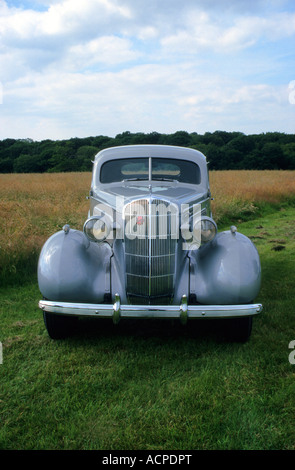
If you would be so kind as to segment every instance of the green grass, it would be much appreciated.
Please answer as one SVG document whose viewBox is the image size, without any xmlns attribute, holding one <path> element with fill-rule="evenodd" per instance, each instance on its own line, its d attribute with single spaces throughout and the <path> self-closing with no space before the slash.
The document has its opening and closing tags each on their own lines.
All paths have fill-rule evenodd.
<svg viewBox="0 0 295 470">
<path fill-rule="evenodd" d="M 0 368 L 0 449 L 70 449 L 135 450 L 252 449 L 295 449 L 294 413 L 295 409 L 295 366 L 289 363 L 289 342 L 295 339 L 295 209 L 287 206 L 283 211 L 269 212 L 263 217 L 238 224 L 239 231 L 252 238 L 260 253 L 262 266 L 262 288 L 257 300 L 265 305 L 263 312 L 254 319 L 251 340 L 244 344 L 226 343 L 218 333 L 219 322 L 196 322 L 193 328 L 180 328 L 177 323 L 136 321 L 113 326 L 110 322 L 84 321 L 76 334 L 67 340 L 53 341 L 47 335 L 41 313 L 37 306 L 39 295 L 35 271 L 16 286 L 7 285 L 0 289 L 0 340 L 3 344 L 3 363 Z"/>
</svg>

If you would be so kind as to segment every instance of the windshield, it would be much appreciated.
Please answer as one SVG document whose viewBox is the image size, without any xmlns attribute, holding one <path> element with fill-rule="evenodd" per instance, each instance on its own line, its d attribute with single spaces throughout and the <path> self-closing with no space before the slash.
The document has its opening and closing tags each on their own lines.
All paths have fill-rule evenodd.
<svg viewBox="0 0 295 470">
<path fill-rule="evenodd" d="M 175 180 L 180 182 L 194 184 L 200 184 L 201 180 L 199 166 L 193 162 L 179 159 L 155 158 L 129 158 L 127 159 L 117 159 L 108 161 L 102 165 L 101 170 L 100 179 L 101 183 L 109 183 L 125 181 L 150 180 L 150 171 L 151 171 L 151 180 L 158 180 L 171 181 Z"/>
</svg>

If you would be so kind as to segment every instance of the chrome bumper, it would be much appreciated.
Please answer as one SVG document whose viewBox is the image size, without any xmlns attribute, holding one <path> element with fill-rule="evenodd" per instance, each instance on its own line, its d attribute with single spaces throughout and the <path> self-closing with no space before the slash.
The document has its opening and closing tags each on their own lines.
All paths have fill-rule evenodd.
<svg viewBox="0 0 295 470">
<path fill-rule="evenodd" d="M 122 318 L 148 318 L 171 319 L 179 319 L 184 325 L 189 319 L 198 318 L 212 318 L 210 319 L 250 316 L 258 314 L 262 311 L 262 304 L 230 305 L 188 305 L 186 296 L 183 296 L 180 306 L 174 305 L 121 305 L 120 301 L 120 297 L 116 294 L 114 304 L 98 304 L 76 303 L 41 300 L 38 305 L 43 311 L 65 315 L 94 316 L 104 318 L 112 318 L 115 324 Z"/>
</svg>

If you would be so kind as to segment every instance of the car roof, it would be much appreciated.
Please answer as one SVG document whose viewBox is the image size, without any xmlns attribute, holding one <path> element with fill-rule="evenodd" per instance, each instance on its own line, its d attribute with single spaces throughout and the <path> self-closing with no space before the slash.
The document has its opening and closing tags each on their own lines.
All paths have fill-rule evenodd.
<svg viewBox="0 0 295 470">
<path fill-rule="evenodd" d="M 206 157 L 202 153 L 197 150 L 185 147 L 172 146 L 166 145 L 145 145 L 132 145 L 112 147 L 102 150 L 95 156 L 95 163 L 102 163 L 111 159 L 142 157 L 177 158 L 190 160 L 201 165 L 206 165 Z"/>
</svg>

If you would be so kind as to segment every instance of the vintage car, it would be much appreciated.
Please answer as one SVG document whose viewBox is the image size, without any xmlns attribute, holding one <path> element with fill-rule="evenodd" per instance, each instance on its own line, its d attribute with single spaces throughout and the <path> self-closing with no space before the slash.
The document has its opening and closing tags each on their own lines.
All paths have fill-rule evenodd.
<svg viewBox="0 0 295 470">
<path fill-rule="evenodd" d="M 261 269 L 259 255 L 253 243 L 233 226 L 228 230 L 219 233 L 211 212 L 211 196 L 206 158 L 201 152 L 189 148 L 159 145 L 136 145 L 109 148 L 101 151 L 95 157 L 89 200 L 89 212 L 82 231 L 70 228 L 66 223 L 62 230 L 52 235 L 45 243 L 40 254 L 38 266 L 38 283 L 43 299 L 39 302 L 49 336 L 54 339 L 66 337 L 71 329 L 73 321 L 80 317 L 111 318 L 115 324 L 122 318 L 177 319 L 183 324 L 201 319 L 221 319 L 234 341 L 246 341 L 250 336 L 253 316 L 261 312 L 262 305 L 254 302 L 259 292 L 261 280 Z"/>
</svg>

